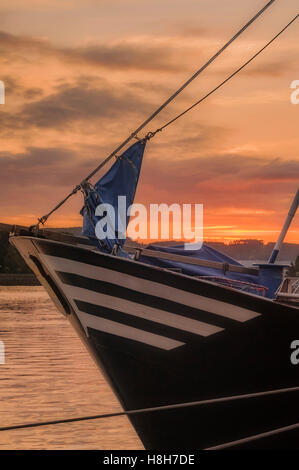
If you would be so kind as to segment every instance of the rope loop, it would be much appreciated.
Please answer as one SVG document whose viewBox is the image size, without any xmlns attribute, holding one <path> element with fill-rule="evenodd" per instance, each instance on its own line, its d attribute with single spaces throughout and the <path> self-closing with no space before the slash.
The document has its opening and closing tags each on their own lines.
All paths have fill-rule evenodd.
<svg viewBox="0 0 299 470">
<path fill-rule="evenodd" d="M 36 225 L 42 224 L 43 226 L 46 222 L 48 218 L 48 217 L 49 216 L 45 215 L 39 218 L 38 219 L 38 224 Z"/>
<path fill-rule="evenodd" d="M 83 183 L 84 185 L 86 181 L 85 180 L 82 182 L 73 189 L 72 194 L 76 194 L 79 190 L 81 190 Z"/>
<path fill-rule="evenodd" d="M 133 138 L 140 142 L 142 142 L 144 143 L 148 141 L 156 135 L 156 133 L 160 132 L 164 129 L 163 128 L 159 128 L 152 132 L 153 131 L 151 131 L 146 134 L 143 138 L 138 137 L 137 133 Z"/>
<path fill-rule="evenodd" d="M 74 195 L 79 189 L 84 195 L 86 192 L 86 190 L 90 189 L 91 185 L 92 187 L 91 183 L 85 180 L 84 180 L 76 188 L 75 187 L 73 191 Z"/>
<path fill-rule="evenodd" d="M 155 136 L 158 132 L 162 132 L 162 128 L 157 128 L 159 129 L 155 129 L 157 130 L 153 132 L 148 132 L 144 138 L 143 141 L 148 141 Z"/>
</svg>

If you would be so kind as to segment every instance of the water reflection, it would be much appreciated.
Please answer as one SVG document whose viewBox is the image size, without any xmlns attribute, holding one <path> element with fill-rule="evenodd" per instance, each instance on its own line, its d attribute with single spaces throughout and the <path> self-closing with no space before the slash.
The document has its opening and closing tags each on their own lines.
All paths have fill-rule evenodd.
<svg viewBox="0 0 299 470">
<path fill-rule="evenodd" d="M 0 427 L 42 420 L 49 420 L 103 413 L 120 410 L 120 406 L 81 342 L 66 319 L 58 313 L 42 287 L 0 287 L 0 338 L 5 344 L 5 364 L 0 366 Z M 56 425 L 40 428 L 12 431 L 0 433 L 0 449 L 137 449 L 142 447 L 132 427 L 125 416 L 98 421 Z"/>
</svg>

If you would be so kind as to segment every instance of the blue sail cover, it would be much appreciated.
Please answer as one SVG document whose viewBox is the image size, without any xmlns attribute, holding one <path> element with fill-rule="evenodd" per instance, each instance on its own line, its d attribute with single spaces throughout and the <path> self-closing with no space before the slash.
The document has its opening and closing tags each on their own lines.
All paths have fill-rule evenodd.
<svg viewBox="0 0 299 470">
<path fill-rule="evenodd" d="M 253 284 L 258 284 L 258 276 L 228 271 L 225 273 L 217 269 L 188 264 L 156 258 L 151 258 L 141 255 L 139 260 L 145 263 L 165 268 L 169 268 L 180 269 L 183 274 L 194 276 L 208 276 L 245 282 Z M 184 250 L 184 246 L 182 245 L 170 247 L 151 245 L 147 246 L 148 249 L 168 253 L 205 260 L 231 264 L 233 265 L 242 266 L 239 262 L 228 256 L 209 246 L 204 243 L 201 249 L 189 250 Z"/>
<path fill-rule="evenodd" d="M 85 202 L 81 214 L 83 217 L 83 225 L 82 234 L 95 242 L 101 250 L 111 252 L 116 243 L 121 248 L 125 241 L 124 236 L 130 217 L 127 213 L 128 209 L 133 203 L 138 182 L 146 141 L 138 141 L 126 150 L 121 156 L 117 157 L 115 162 L 108 171 L 93 187 L 91 186 L 85 188 Z M 96 208 L 101 204 L 109 204 L 114 208 L 115 214 L 115 238 L 98 239 L 96 232 L 96 225 L 105 216 L 105 212 L 101 217 L 96 215 Z M 119 196 L 125 197 L 125 216 L 123 220 L 118 221 L 118 210 Z M 108 220 L 106 230 L 109 230 L 110 223 Z"/>
</svg>

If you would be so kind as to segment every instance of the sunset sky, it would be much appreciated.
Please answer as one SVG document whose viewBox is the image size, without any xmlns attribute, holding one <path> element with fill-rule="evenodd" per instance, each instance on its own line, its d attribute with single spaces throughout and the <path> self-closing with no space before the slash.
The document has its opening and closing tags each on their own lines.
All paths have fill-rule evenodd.
<svg viewBox="0 0 299 470">
<path fill-rule="evenodd" d="M 265 4 L 266 0 L 92 0 L 0 0 L 0 78 L 6 86 L 6 105 L 0 105 L 1 148 L 0 153 L 0 222 L 29 225 L 50 209 L 142 122 L 146 117 L 212 55 Z M 252 238 L 274 241 L 277 237 L 299 183 L 299 105 L 291 104 L 291 82 L 299 79 L 299 20 L 246 69 L 204 103 L 148 142 L 135 203 L 204 203 L 204 235 L 206 239 L 225 240 Z M 171 105 L 145 131 L 151 131 L 197 100 L 248 59 L 298 13 L 298 0 L 277 0 L 275 4 Z M 49 220 L 49 226 L 77 226 L 81 224 L 80 209 L 83 202 L 79 193 Z M 287 241 L 299 243 L 299 213 L 287 237 Z"/>
</svg>

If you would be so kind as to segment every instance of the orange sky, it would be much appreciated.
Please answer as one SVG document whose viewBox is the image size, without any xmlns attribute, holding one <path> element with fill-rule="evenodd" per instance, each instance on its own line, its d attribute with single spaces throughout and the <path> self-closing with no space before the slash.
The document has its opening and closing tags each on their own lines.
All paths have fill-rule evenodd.
<svg viewBox="0 0 299 470">
<path fill-rule="evenodd" d="M 265 0 L 249 0 L 242 2 L 235 0 L 154 0 L 150 2 L 133 0 L 0 0 L 0 78 L 6 85 L 6 104 L 0 106 L 1 147 L 0 152 L 0 222 L 33 224 L 37 217 L 45 213 L 94 167 L 178 86 L 213 54 L 264 4 Z M 142 172 L 135 202 L 146 203 L 204 203 L 204 235 L 206 239 L 228 240 L 239 238 L 258 238 L 269 242 L 276 239 L 298 185 L 299 167 L 298 140 L 299 107 L 290 103 L 291 81 L 298 79 L 299 21 L 242 73 L 198 108 L 157 136 L 147 145 Z M 278 0 L 267 12 L 146 130 L 153 130 L 207 92 L 259 49 L 298 12 L 298 0 Z M 80 225 L 81 196 L 77 195 L 49 221 L 50 226 Z M 287 236 L 287 241 L 299 242 L 298 214 Z"/>
</svg>

